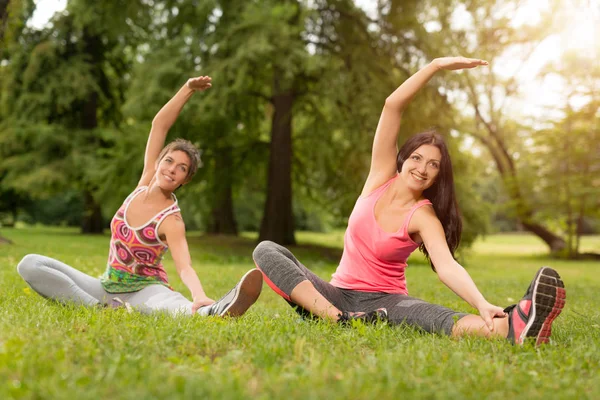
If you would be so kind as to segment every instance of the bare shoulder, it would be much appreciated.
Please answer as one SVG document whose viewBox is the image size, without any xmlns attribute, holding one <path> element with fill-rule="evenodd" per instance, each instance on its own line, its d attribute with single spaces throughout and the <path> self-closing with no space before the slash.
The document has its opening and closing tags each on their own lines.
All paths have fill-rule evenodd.
<svg viewBox="0 0 600 400">
<path fill-rule="evenodd" d="M 438 218 L 432 205 L 428 204 L 418 208 L 414 213 L 410 221 L 409 226 L 409 233 L 418 233 L 431 227 L 440 226 L 441 224 Z"/>
<path fill-rule="evenodd" d="M 183 220 L 182 216 L 180 212 L 176 212 L 167 216 L 163 221 L 160 226 L 160 230 L 166 233 L 185 233 L 185 224 Z"/>
</svg>

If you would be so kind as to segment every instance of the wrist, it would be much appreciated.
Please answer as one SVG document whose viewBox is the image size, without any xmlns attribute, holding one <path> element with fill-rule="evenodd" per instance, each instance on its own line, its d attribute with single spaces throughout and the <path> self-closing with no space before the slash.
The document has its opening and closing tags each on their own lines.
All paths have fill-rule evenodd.
<svg viewBox="0 0 600 400">
<path fill-rule="evenodd" d="M 489 303 L 486 299 L 482 297 L 482 298 L 475 302 L 475 308 L 479 310 L 482 308 L 483 308 L 490 304 Z"/>
<path fill-rule="evenodd" d="M 208 298 L 205 293 L 197 293 L 192 295 L 193 301 L 196 302 L 194 301 L 204 300 Z"/>
<path fill-rule="evenodd" d="M 442 69 L 438 58 L 436 58 L 432 60 L 429 65 L 433 67 L 436 71 L 438 71 Z"/>
</svg>

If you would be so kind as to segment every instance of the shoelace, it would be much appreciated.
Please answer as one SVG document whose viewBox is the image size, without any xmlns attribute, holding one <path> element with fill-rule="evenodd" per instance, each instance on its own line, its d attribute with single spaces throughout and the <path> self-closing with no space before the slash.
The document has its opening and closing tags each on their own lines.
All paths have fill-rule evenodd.
<svg viewBox="0 0 600 400">
<path fill-rule="evenodd" d="M 367 313 L 363 312 L 349 312 L 345 311 L 338 315 L 338 323 L 345 325 L 350 323 L 350 321 L 355 320 L 361 320 L 367 323 L 374 323 L 378 321 L 383 320 L 387 318 L 387 310 L 383 309 L 378 309 Z"/>
</svg>

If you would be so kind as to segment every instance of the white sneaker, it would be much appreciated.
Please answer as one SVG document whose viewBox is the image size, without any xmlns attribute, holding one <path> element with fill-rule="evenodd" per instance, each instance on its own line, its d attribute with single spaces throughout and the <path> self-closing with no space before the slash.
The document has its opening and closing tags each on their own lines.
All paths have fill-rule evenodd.
<svg viewBox="0 0 600 400">
<path fill-rule="evenodd" d="M 252 269 L 245 274 L 234 288 L 232 289 L 220 299 L 211 305 L 202 307 L 198 310 L 198 314 L 205 315 L 211 315 L 237 317 L 242 315 L 255 303 L 259 296 L 262 288 L 262 273 L 257 269 Z"/>
</svg>

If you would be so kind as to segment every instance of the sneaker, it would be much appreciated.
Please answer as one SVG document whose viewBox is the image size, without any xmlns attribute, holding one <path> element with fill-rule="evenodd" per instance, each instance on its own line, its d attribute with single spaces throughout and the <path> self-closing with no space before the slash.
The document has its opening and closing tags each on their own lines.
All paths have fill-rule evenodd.
<svg viewBox="0 0 600 400">
<path fill-rule="evenodd" d="M 509 323 L 509 332 L 507 338 L 515 344 L 523 344 L 526 338 L 535 338 L 536 347 L 542 343 L 547 343 L 551 334 L 551 326 L 553 321 L 560 314 L 565 303 L 566 293 L 564 288 L 564 284 L 559 275 L 555 270 L 548 267 L 542 267 L 537 273 L 530 285 L 525 295 L 518 304 L 507 307 L 504 311 L 508 313 Z"/>
<path fill-rule="evenodd" d="M 252 269 L 243 276 L 237 285 L 220 299 L 211 305 L 202 307 L 198 311 L 199 314 L 206 315 L 210 315 L 236 317 L 243 315 L 247 311 L 249 307 L 255 303 L 259 296 L 262 288 L 262 273 L 257 269 Z"/>
<path fill-rule="evenodd" d="M 387 320 L 387 309 L 383 308 L 378 309 L 367 313 L 363 312 L 347 312 L 345 311 L 338 315 L 339 318 L 337 322 L 343 325 L 350 325 L 352 320 L 358 320 L 371 324 L 381 321 Z"/>
</svg>

